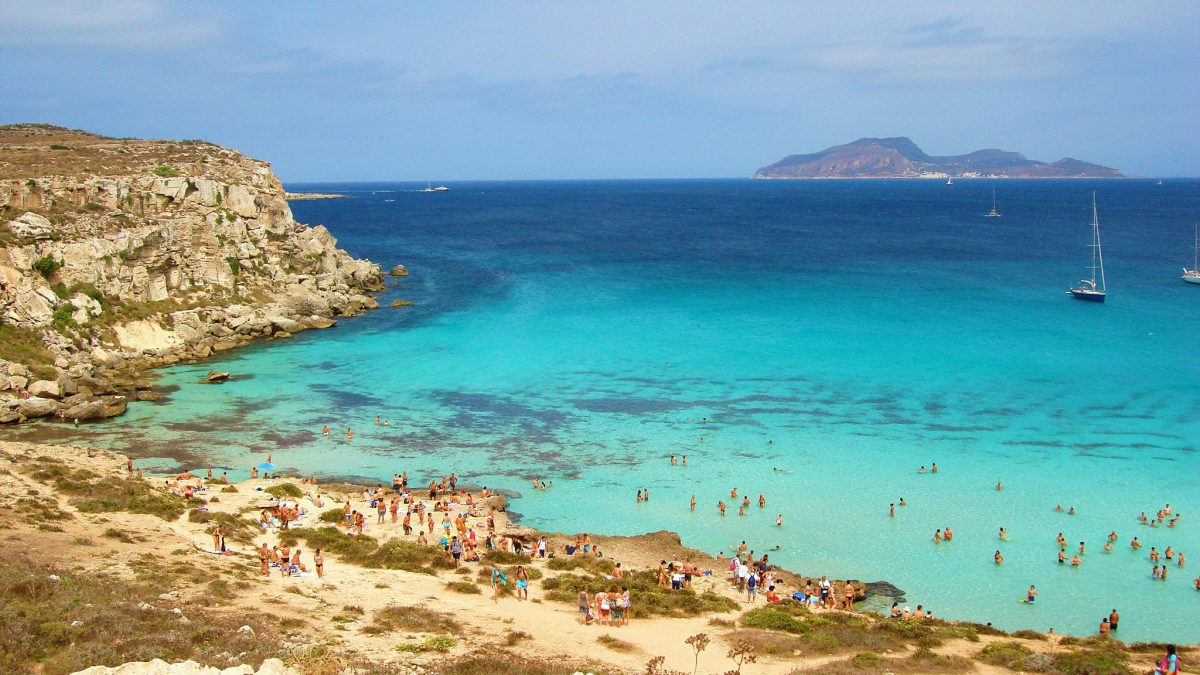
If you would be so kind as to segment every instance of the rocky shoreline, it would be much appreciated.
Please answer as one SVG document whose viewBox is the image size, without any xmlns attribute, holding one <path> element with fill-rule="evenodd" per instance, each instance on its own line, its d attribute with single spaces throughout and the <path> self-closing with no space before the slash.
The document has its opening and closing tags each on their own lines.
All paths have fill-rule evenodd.
<svg viewBox="0 0 1200 675">
<path fill-rule="evenodd" d="M 130 401 L 157 399 L 146 370 L 203 359 L 260 338 L 281 339 L 307 329 L 333 327 L 339 319 L 379 307 L 371 293 L 384 290 L 382 269 L 370 261 L 352 259 L 323 226 L 308 227 L 293 220 L 284 189 L 267 164 L 231 150 L 195 141 L 142 141 L 114 139 L 43 125 L 0 126 L 0 356 L 0 425 L 53 416 L 67 420 L 93 420 L 121 415 Z"/>
</svg>

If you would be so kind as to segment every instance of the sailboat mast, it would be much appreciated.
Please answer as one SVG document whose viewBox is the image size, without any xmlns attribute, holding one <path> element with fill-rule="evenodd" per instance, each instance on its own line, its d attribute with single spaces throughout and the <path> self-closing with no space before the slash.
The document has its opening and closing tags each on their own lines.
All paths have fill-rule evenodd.
<svg viewBox="0 0 1200 675">
<path fill-rule="evenodd" d="M 1093 256 L 1093 286 L 1095 282 L 1095 269 L 1098 256 L 1101 279 L 1101 290 L 1106 290 L 1106 285 L 1099 231 L 1098 216 L 1095 193 L 1093 191 L 1093 227 L 1094 233 Z"/>
<path fill-rule="evenodd" d="M 1195 229 L 1194 254 L 1193 270 L 1200 270 L 1200 224 L 1197 224 Z"/>
</svg>

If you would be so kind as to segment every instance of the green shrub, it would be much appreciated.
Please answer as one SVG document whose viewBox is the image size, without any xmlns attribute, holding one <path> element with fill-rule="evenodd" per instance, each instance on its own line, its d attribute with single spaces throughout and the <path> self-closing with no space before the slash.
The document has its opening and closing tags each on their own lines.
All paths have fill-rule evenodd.
<svg viewBox="0 0 1200 675">
<path fill-rule="evenodd" d="M 444 652 L 448 651 L 457 645 L 457 640 L 451 636 L 448 635 L 429 637 L 421 643 L 402 643 L 395 646 L 396 650 L 401 652 L 416 653 L 428 651 L 435 651 Z"/>
<path fill-rule="evenodd" d="M 344 518 L 344 511 L 340 508 L 332 508 L 324 511 L 319 515 L 319 520 L 325 523 L 336 524 L 342 522 Z"/>
<path fill-rule="evenodd" d="M 303 497 L 303 493 L 301 489 L 294 484 L 290 483 L 284 483 L 266 488 L 265 492 L 277 498 L 289 497 L 297 499 Z"/>
<path fill-rule="evenodd" d="M 178 177 L 182 173 L 173 167 L 160 165 L 153 170 L 154 174 L 161 177 Z"/>
<path fill-rule="evenodd" d="M 349 535 L 334 527 L 298 528 L 280 533 L 280 541 L 293 545 L 302 538 L 310 549 L 320 548 L 336 555 L 345 562 L 375 569 L 395 569 L 428 574 L 436 574 L 435 569 L 453 568 L 453 562 L 438 548 L 420 545 L 396 539 L 381 543 L 367 535 Z"/>
<path fill-rule="evenodd" d="M 458 593 L 467 594 L 481 594 L 482 592 L 477 583 L 471 581 L 461 580 L 456 580 L 454 581 L 447 582 L 446 587 L 450 590 Z"/>
<path fill-rule="evenodd" d="M 49 278 L 62 267 L 62 263 L 48 254 L 38 259 L 32 264 L 32 269 L 40 274 L 44 278 Z"/>
<path fill-rule="evenodd" d="M 546 597 L 550 600 L 575 604 L 580 590 L 586 586 L 594 590 L 616 586 L 629 588 L 633 612 L 641 616 L 653 615 L 679 617 L 695 616 L 706 613 L 731 611 L 740 607 L 736 601 L 728 597 L 709 592 L 699 594 L 690 589 L 674 590 L 657 586 L 657 571 L 644 570 L 636 573 L 629 573 L 622 580 L 606 579 L 600 575 L 580 576 L 572 574 L 564 574 L 542 581 L 542 588 L 547 592 Z"/>
<path fill-rule="evenodd" d="M 61 327 L 66 326 L 73 326 L 77 325 L 72 315 L 79 309 L 76 306 L 68 302 L 55 309 L 52 315 L 52 320 L 54 324 Z"/>
<path fill-rule="evenodd" d="M 1019 643 L 1010 641 L 997 641 L 986 646 L 979 654 L 977 658 L 983 662 L 1008 668 L 1014 670 L 1018 670 L 1026 657 L 1033 653 L 1031 649 Z"/>
<path fill-rule="evenodd" d="M 67 150 L 71 149 L 68 146 L 60 144 L 52 144 L 49 146 L 51 150 Z"/>
<path fill-rule="evenodd" d="M 742 627 L 781 631 L 797 634 L 805 634 L 809 632 L 808 626 L 802 621 L 790 614 L 779 610 L 773 607 L 766 607 L 749 611 L 741 617 L 740 623 Z"/>
<path fill-rule="evenodd" d="M 235 257 L 227 257 L 226 260 L 231 270 L 232 274 L 236 276 L 240 274 L 241 268 L 240 261 Z"/>
</svg>

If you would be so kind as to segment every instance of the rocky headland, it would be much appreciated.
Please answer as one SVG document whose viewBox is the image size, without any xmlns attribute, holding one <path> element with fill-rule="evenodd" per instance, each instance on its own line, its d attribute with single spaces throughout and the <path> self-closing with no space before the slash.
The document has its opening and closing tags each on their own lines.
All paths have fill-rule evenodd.
<svg viewBox="0 0 1200 675">
<path fill-rule="evenodd" d="M 383 271 L 370 261 L 352 259 L 323 226 L 308 227 L 293 220 L 284 189 L 269 164 L 207 142 L 116 139 L 45 125 L 0 125 L 0 424 L 50 416 L 71 420 L 103 418 L 121 414 L 130 400 L 156 398 L 145 369 L 208 357 L 258 338 L 284 338 L 303 330 L 334 326 L 338 317 L 351 316 L 379 305 L 369 293 L 383 289 Z"/>
<path fill-rule="evenodd" d="M 929 156 L 907 137 L 889 138 L 865 138 L 810 154 L 790 155 L 757 171 L 754 177 L 758 179 L 851 178 L 946 178 L 950 177 L 979 178 L 1119 178 L 1123 176 L 1119 170 L 1066 157 L 1053 163 L 1030 160 L 1020 153 L 994 149 L 979 150 L 965 155 L 943 156 Z"/>
</svg>

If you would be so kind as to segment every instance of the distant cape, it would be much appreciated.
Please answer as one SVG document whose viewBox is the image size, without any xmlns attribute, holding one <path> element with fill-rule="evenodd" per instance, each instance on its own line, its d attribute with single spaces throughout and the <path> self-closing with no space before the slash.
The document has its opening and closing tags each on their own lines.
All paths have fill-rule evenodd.
<svg viewBox="0 0 1200 675">
<path fill-rule="evenodd" d="M 1006 178 L 1116 178 L 1125 177 L 1119 170 L 1066 157 L 1051 163 L 1028 159 L 1020 153 L 994 149 L 986 149 L 956 156 L 929 156 L 907 137 L 889 138 L 862 138 L 851 143 L 831 147 L 815 153 L 791 155 L 758 170 L 754 177 L 760 179 L 855 178 L 985 177 Z"/>
</svg>

